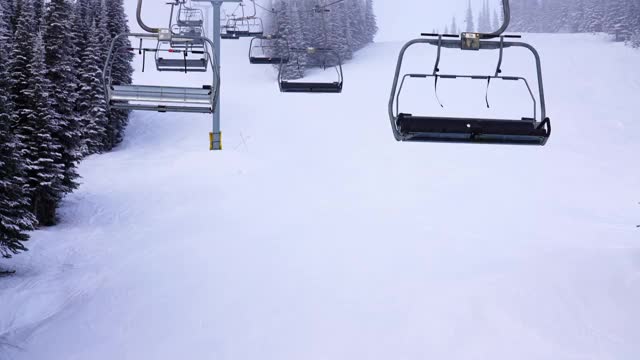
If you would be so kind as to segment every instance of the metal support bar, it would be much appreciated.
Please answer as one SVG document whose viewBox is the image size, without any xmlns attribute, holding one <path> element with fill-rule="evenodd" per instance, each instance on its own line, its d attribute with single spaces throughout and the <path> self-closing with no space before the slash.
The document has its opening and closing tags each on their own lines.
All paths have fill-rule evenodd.
<svg viewBox="0 0 640 360">
<path fill-rule="evenodd" d="M 217 73 L 220 74 L 221 70 L 221 21 L 220 17 L 221 13 L 221 7 L 224 2 L 240 3 L 243 0 L 191 0 L 195 3 L 210 3 L 213 8 L 213 25 L 212 34 L 214 63 L 217 68 Z M 210 134 L 210 150 L 222 150 L 221 118 L 220 93 L 219 91 L 216 100 L 215 109 L 212 116 L 212 131 Z"/>
<path fill-rule="evenodd" d="M 138 0 L 137 4 L 136 13 L 136 18 L 139 25 L 143 30 L 152 33 L 157 33 L 161 30 L 158 28 L 154 28 L 149 26 L 144 23 L 141 16 L 142 6 L 142 0 Z"/>
</svg>

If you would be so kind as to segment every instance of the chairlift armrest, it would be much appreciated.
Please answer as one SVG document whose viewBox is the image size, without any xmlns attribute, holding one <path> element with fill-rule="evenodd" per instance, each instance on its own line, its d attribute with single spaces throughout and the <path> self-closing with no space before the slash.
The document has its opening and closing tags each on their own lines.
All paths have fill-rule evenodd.
<svg viewBox="0 0 640 360">
<path fill-rule="evenodd" d="M 459 38 L 459 35 L 451 34 L 446 34 L 428 33 L 421 33 L 421 36 L 428 37 L 438 37 L 440 36 L 448 38 Z"/>
</svg>

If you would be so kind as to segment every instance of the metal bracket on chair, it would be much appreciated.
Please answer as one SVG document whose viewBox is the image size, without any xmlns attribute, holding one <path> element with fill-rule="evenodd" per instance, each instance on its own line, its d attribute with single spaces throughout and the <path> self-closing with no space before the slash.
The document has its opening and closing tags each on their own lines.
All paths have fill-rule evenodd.
<svg viewBox="0 0 640 360">
<path fill-rule="evenodd" d="M 461 49 L 464 50 L 473 50 L 475 51 L 480 50 L 480 43 L 481 35 L 480 33 L 468 32 L 464 32 L 462 33 L 461 34 Z"/>
<path fill-rule="evenodd" d="M 499 58 L 495 73 L 495 75 L 496 77 L 500 75 L 502 72 L 501 67 L 503 58 L 504 48 L 504 36 L 501 36 L 500 39 L 499 54 Z"/>
</svg>

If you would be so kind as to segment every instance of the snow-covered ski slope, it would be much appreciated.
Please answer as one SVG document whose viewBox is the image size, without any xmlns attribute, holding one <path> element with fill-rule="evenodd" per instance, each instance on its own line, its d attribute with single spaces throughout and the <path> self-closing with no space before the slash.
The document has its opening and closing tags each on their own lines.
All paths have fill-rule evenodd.
<svg viewBox="0 0 640 360">
<path fill-rule="evenodd" d="M 527 35 L 543 56 L 552 137 L 546 147 L 412 144 L 394 142 L 386 109 L 399 42 L 375 43 L 345 65 L 345 91 L 340 95 L 295 95 L 278 93 L 273 68 L 247 65 L 247 40 L 223 43 L 223 152 L 208 152 L 209 116 L 134 112 L 125 142 L 115 152 L 92 157 L 81 163 L 82 186 L 63 203 L 61 225 L 33 233 L 31 251 L 8 262 L 18 275 L 0 280 L 0 359 L 99 359 L 331 360 L 374 359 L 637 359 L 640 356 L 639 156 L 640 53 L 595 36 Z M 516 113 L 516 105 L 528 105 L 521 92 L 497 87 L 490 91 L 494 109 L 484 109 L 484 85 L 471 84 L 466 92 L 443 82 L 440 96 L 447 108 L 439 110 L 429 83 L 406 99 L 407 105 L 435 108 L 438 111 L 452 110 L 461 98 L 468 102 L 460 111 Z M 530 65 L 518 54 L 505 60 L 505 72 L 526 71 Z M 433 50 L 410 65 L 431 67 Z M 150 71 L 136 74 L 138 81 L 158 81 L 158 75 Z M 462 68 L 468 58 L 449 57 L 446 66 Z M 492 56 L 473 67 L 495 66 Z"/>
</svg>

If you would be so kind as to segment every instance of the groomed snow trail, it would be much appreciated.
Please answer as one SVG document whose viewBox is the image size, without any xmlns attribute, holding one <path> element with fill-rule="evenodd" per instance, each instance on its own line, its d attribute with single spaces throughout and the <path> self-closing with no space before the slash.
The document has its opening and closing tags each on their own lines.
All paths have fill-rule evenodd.
<svg viewBox="0 0 640 360">
<path fill-rule="evenodd" d="M 639 53 L 592 36 L 528 36 L 543 54 L 548 105 L 555 129 L 547 148 L 526 147 L 402 144 L 394 142 L 385 110 L 399 43 L 379 43 L 364 50 L 345 66 L 345 93 L 338 96 L 278 94 L 273 68 L 247 65 L 245 41 L 223 43 L 223 120 L 225 151 L 207 152 L 208 116 L 134 113 L 123 145 L 112 153 L 91 157 L 80 165 L 84 184 L 63 203 L 61 225 L 34 233 L 30 251 L 11 262 L 20 275 L 0 282 L 0 358 L 5 359 L 217 359 L 221 360 L 474 359 L 637 359 L 640 354 L 640 250 L 637 233 L 639 173 L 636 157 L 640 152 L 637 96 L 640 92 Z M 431 91 L 416 95 L 433 101 Z"/>
</svg>

